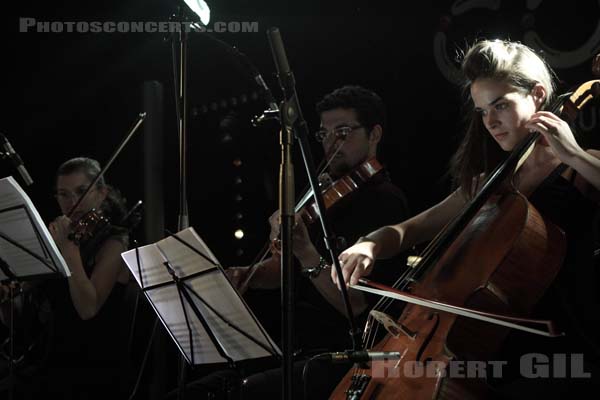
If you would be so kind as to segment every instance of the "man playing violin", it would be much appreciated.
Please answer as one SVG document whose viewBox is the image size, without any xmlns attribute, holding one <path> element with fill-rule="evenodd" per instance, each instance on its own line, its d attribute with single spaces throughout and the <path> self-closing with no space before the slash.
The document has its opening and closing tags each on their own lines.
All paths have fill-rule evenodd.
<svg viewBox="0 0 600 400">
<path fill-rule="evenodd" d="M 388 225 L 371 232 L 341 254 L 343 280 L 349 285 L 355 285 L 360 278 L 372 273 L 375 260 L 386 258 L 415 245 L 431 240 L 475 196 L 483 181 L 501 160 L 534 130 L 542 134 L 531 153 L 514 177 L 515 186 L 539 212 L 565 232 L 567 244 L 566 256 L 559 274 L 538 305 L 535 315 L 554 320 L 567 335 L 562 338 L 540 338 L 512 332 L 507 347 L 518 356 L 511 369 L 519 370 L 518 355 L 529 353 L 543 353 L 551 359 L 553 354 L 584 354 L 586 372 L 594 369 L 591 379 L 571 379 L 556 376 L 551 379 L 516 379 L 512 391 L 507 389 L 505 394 L 551 398 L 562 398 L 575 396 L 574 390 L 599 381 L 600 368 L 593 366 L 600 358 L 598 331 L 594 334 L 593 325 L 598 323 L 598 278 L 594 264 L 594 215 L 598 214 L 600 183 L 600 151 L 584 150 L 578 144 L 568 124 L 548 109 L 554 97 L 554 76 L 549 66 L 531 49 L 520 43 L 498 40 L 483 40 L 475 44 L 467 51 L 462 63 L 466 92 L 470 94 L 470 117 L 467 131 L 453 161 L 453 170 L 458 189 L 438 204 L 408 220 L 395 225 Z M 331 271 L 332 282 L 338 283 L 337 272 Z"/>
<path fill-rule="evenodd" d="M 303 218 L 297 214 L 293 234 L 293 252 L 298 264 L 295 331 L 296 347 L 303 358 L 324 351 L 338 351 L 351 348 L 349 327 L 342 298 L 328 277 L 328 272 L 318 273 L 323 268 L 328 266 L 328 253 L 324 246 L 322 232 L 318 223 L 307 226 Z M 379 96 L 371 91 L 358 86 L 344 86 L 325 96 L 316 106 L 321 122 L 315 137 L 322 145 L 329 162 L 327 170 L 333 182 L 350 174 L 365 163 L 376 159 L 385 124 L 385 108 Z M 358 183 L 360 187 L 327 208 L 327 217 L 335 238 L 336 254 L 359 238 L 362 233 L 389 219 L 400 221 L 408 217 L 407 201 L 402 191 L 390 181 L 387 171 L 383 168 L 365 181 Z M 244 398 L 271 398 L 280 396 L 280 371 L 276 369 L 246 378 L 243 390 Z M 275 255 L 258 268 L 249 283 L 250 289 L 274 289 L 280 286 L 279 256 Z M 366 298 L 356 290 L 348 293 L 360 328 L 373 298 Z M 332 390 L 332 374 L 343 372 L 350 366 L 344 366 L 337 371 L 329 371 L 327 382 L 316 382 L 318 372 L 311 373 L 311 388 L 320 388 L 317 392 L 311 391 L 311 398 L 323 398 Z M 228 268 L 228 274 L 235 285 L 243 282 L 248 268 Z M 279 212 L 275 212 L 269 219 L 271 230 L 270 239 L 276 239 L 279 235 Z M 295 368 L 297 379 L 296 389 L 302 389 L 300 376 L 304 362 L 300 361 Z M 311 277 L 300 274 L 300 271 L 316 271 Z M 270 316 L 279 315 L 279 308 L 268 311 Z M 388 275 L 380 278 L 391 284 L 393 277 Z"/>
</svg>

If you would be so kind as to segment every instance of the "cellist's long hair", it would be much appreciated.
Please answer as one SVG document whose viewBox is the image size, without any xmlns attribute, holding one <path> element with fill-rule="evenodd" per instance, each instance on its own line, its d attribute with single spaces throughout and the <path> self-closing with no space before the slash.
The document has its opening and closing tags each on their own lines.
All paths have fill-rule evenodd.
<svg viewBox="0 0 600 400">
<path fill-rule="evenodd" d="M 480 116 L 475 110 L 470 94 L 471 85 L 478 79 L 489 79 L 506 84 L 525 95 L 530 93 L 536 84 L 540 84 L 546 89 L 546 96 L 540 109 L 544 109 L 553 101 L 555 90 L 555 74 L 547 63 L 529 47 L 520 43 L 502 40 L 482 40 L 471 46 L 466 52 L 461 63 L 461 69 L 464 81 L 462 89 L 466 99 L 465 110 L 465 118 L 466 132 L 458 149 L 451 160 L 451 172 L 456 186 L 460 186 L 468 197 L 474 196 L 480 183 L 481 175 L 486 176 L 503 160 L 506 154 L 498 145 L 486 129 Z"/>
</svg>

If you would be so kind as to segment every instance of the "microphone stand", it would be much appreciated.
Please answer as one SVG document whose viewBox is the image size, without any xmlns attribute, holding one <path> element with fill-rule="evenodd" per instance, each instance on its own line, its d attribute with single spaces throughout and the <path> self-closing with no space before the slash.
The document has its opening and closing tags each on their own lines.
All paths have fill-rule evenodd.
<svg viewBox="0 0 600 400">
<path fill-rule="evenodd" d="M 187 29 L 179 29 L 177 33 L 171 34 L 172 60 L 174 82 L 175 104 L 177 123 L 179 147 L 179 199 L 178 232 L 189 227 L 189 220 L 187 196 L 187 81 L 187 75 L 188 59 L 187 55 L 188 45 L 188 34 Z M 186 372 L 186 359 L 180 354 L 178 377 L 178 387 L 177 398 L 182 399 L 184 395 L 185 380 Z M 185 13 L 180 5 L 178 8 L 178 15 L 173 14 L 171 20 L 175 19 L 180 23 L 185 22 Z"/>
<path fill-rule="evenodd" d="M 298 140 L 309 180 L 314 196 L 324 236 L 325 246 L 329 252 L 340 281 L 342 295 L 350 325 L 350 334 L 352 341 L 353 350 L 358 350 L 357 346 L 360 342 L 360 333 L 356 327 L 354 316 L 343 279 L 339 262 L 332 240 L 331 230 L 326 218 L 324 202 L 318 182 L 308 139 L 309 134 L 306 122 L 303 118 L 295 88 L 295 80 L 289 65 L 279 30 L 275 27 L 268 29 L 267 34 L 277 70 L 279 82 L 285 98 L 280 107 L 282 159 L 280 170 L 280 198 L 279 202 L 281 215 L 281 256 L 282 324 L 283 370 L 282 383 L 282 398 L 289 400 L 293 398 L 293 350 L 294 282 L 292 229 L 294 222 L 294 196 L 293 165 L 291 160 L 292 148 L 292 132 Z"/>
<path fill-rule="evenodd" d="M 187 68 L 188 64 L 187 49 L 188 33 L 186 29 L 179 29 L 176 34 L 171 35 L 173 70 L 175 92 L 175 100 L 177 124 L 179 144 L 179 186 L 180 190 L 179 203 L 178 230 L 182 230 L 189 227 L 189 221 L 187 197 L 187 88 Z M 184 22 L 184 13 L 179 6 L 179 22 Z"/>
</svg>

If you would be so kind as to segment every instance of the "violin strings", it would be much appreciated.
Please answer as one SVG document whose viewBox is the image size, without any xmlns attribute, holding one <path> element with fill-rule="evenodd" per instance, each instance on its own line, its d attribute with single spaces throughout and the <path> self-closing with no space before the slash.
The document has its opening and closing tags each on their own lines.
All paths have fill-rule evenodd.
<svg viewBox="0 0 600 400">
<path fill-rule="evenodd" d="M 247 276 L 244 283 L 247 284 L 254 274 L 256 267 L 265 260 L 269 253 L 270 249 L 270 239 L 263 246 L 249 265 Z M 317 168 L 319 175 L 327 168 L 335 156 L 341 149 L 345 142 L 344 138 L 337 141 L 339 142 L 334 142 L 334 145 L 338 144 L 332 154 L 322 160 Z M 304 194 L 300 198 L 295 208 L 297 210 L 305 204 L 299 204 L 304 200 L 304 203 L 310 198 L 311 189 L 309 185 L 303 192 Z"/>
</svg>

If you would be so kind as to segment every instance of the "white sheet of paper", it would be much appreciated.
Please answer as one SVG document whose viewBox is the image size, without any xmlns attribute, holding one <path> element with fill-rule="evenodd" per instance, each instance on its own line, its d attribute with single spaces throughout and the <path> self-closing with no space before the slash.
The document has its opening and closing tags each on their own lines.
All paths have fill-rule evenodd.
<svg viewBox="0 0 600 400">
<path fill-rule="evenodd" d="M 193 360 L 195 365 L 226 362 L 225 358 L 220 355 L 188 301 L 180 297 L 176 285 L 164 264 L 166 260 L 180 278 L 211 269 L 213 270 L 187 280 L 186 285 L 194 292 L 190 293 L 193 303 L 212 331 L 216 339 L 228 356 L 235 361 L 270 356 L 269 352 L 240 333 L 219 318 L 212 308 L 245 333 L 258 341 L 272 351 L 281 355 L 280 351 L 254 317 L 238 293 L 231 285 L 220 267 L 215 269 L 216 257 L 191 227 L 176 234 L 210 259 L 214 264 L 199 255 L 172 237 L 166 238 L 154 244 L 138 248 L 141 273 L 140 277 L 135 249 L 125 252 L 122 256 L 136 280 L 146 288 L 156 285 L 165 285 L 145 292 L 156 312 L 172 337 L 189 360 Z M 192 330 L 191 340 L 186 322 L 186 316 Z M 201 297 L 210 307 L 204 304 L 194 293 Z"/>
<path fill-rule="evenodd" d="M 137 262 L 135 249 L 123 253 L 122 256 L 128 266 L 132 265 L 136 268 L 129 268 L 140 287 L 145 287 L 172 281 L 172 278 L 164 264 L 165 260 L 164 256 L 168 257 L 171 266 L 176 272 L 178 276 L 184 277 L 197 272 L 212 268 L 219 262 L 214 255 L 192 228 L 181 231 L 177 234 L 181 239 L 197 248 L 200 252 L 208 257 L 212 262 L 209 261 L 200 256 L 183 244 L 172 237 L 168 237 L 154 244 L 144 246 L 139 248 L 139 253 L 141 269 L 141 280 L 137 267 Z"/>
<path fill-rule="evenodd" d="M 70 276 L 70 272 L 63 258 L 40 215 L 26 193 L 22 189 L 18 183 L 11 177 L 0 179 L 0 232 L 25 247 L 33 253 L 48 261 L 50 264 L 57 265 L 59 273 L 66 277 Z M 10 266 L 14 273 L 21 277 L 50 273 L 49 268 L 34 257 L 0 237 L 0 256 Z M 5 275 L 0 271 L 0 279 L 6 279 Z M 45 244 L 46 249 L 41 245 L 40 241 Z M 35 230 L 34 225 L 39 233 L 39 237 Z M 34 226 L 29 222 L 33 222 Z"/>
</svg>

